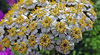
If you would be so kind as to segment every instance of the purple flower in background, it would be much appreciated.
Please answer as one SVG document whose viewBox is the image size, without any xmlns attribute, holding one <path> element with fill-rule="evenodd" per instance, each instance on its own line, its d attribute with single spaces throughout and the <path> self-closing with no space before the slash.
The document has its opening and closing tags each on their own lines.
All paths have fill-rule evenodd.
<svg viewBox="0 0 100 55">
<path fill-rule="evenodd" d="M 14 55 L 14 53 L 11 53 L 11 48 L 10 50 L 9 48 L 5 50 L 5 53 L 4 51 L 0 51 L 0 55 Z M 0 47 L 1 49 L 1 44 Z"/>
<path fill-rule="evenodd" d="M 3 19 L 4 15 L 1 10 L 0 12 L 0 20 Z"/>
<path fill-rule="evenodd" d="M 16 3 L 16 0 L 6 0 L 6 3 L 10 4 L 8 5 L 11 6 L 15 3 Z"/>
</svg>

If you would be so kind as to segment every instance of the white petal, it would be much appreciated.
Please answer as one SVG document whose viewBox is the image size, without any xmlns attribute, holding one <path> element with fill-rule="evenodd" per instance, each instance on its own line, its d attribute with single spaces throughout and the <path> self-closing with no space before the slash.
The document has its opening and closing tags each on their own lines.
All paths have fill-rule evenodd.
<svg viewBox="0 0 100 55">
<path fill-rule="evenodd" d="M 51 45 L 47 47 L 48 50 L 52 50 L 54 47 L 54 45 L 50 44 Z"/>
<path fill-rule="evenodd" d="M 59 46 L 60 45 L 61 41 L 59 38 L 56 42 Z"/>
<path fill-rule="evenodd" d="M 65 38 L 65 34 L 59 34 L 60 39 L 61 38 Z"/>
</svg>

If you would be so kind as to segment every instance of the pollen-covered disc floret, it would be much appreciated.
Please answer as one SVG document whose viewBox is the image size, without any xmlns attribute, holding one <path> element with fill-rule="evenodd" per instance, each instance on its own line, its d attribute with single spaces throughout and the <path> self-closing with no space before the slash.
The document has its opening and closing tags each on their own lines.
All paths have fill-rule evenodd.
<svg viewBox="0 0 100 55">
<path fill-rule="evenodd" d="M 7 48 L 15 48 L 13 49 L 19 52 L 17 53 L 25 53 L 27 55 L 37 54 L 36 55 L 40 54 L 39 51 L 48 51 L 46 50 L 52 51 L 52 49 L 56 49 L 58 51 L 63 54 L 69 54 L 70 50 L 73 50 L 74 48 L 74 44 L 80 42 L 82 38 L 82 34 L 85 30 L 89 31 L 92 30 L 93 26 L 93 24 L 95 21 L 97 17 L 93 7 L 93 3 L 89 0 L 90 1 L 86 0 L 21 0 L 12 6 L 10 11 L 8 11 L 7 15 L 6 13 L 4 19 L 1 19 L 0 24 L 0 44 L 4 51 Z"/>
</svg>

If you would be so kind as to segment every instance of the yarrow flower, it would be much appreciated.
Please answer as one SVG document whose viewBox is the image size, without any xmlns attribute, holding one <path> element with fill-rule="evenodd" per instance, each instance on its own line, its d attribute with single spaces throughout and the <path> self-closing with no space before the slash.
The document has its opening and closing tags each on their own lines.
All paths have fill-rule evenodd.
<svg viewBox="0 0 100 55">
<path fill-rule="evenodd" d="M 55 49 L 59 52 L 63 54 L 69 54 L 71 49 L 72 51 L 74 48 L 75 43 L 78 43 L 83 37 L 82 38 L 82 34 L 85 30 L 89 31 L 92 30 L 93 26 L 93 22 L 94 24 L 96 17 L 97 19 L 96 12 L 95 13 L 94 9 L 92 5 L 92 2 L 87 0 L 51 0 L 53 1 L 47 0 L 21 0 L 12 6 L 10 11 L 6 14 L 5 13 L 4 19 L 1 20 L 0 25 L 0 44 L 4 51 L 7 48 L 15 48 L 13 49 L 19 52 L 17 53 L 25 53 L 27 55 L 31 55 L 33 54 L 40 55 L 39 51 L 43 50 L 44 51 L 48 51 L 46 50 L 53 51 L 51 50 Z"/>
</svg>

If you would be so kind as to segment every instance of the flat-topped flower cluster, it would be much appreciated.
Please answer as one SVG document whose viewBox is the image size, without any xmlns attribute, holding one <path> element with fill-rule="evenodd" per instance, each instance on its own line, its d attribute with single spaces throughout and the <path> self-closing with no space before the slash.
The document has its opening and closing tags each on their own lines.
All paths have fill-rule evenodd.
<svg viewBox="0 0 100 55">
<path fill-rule="evenodd" d="M 65 54 L 69 54 L 71 49 L 72 51 L 74 48 L 75 43 L 78 43 L 82 38 L 82 33 L 86 30 L 88 31 L 92 29 L 93 25 L 94 22 L 97 17 L 93 7 L 92 5 L 93 3 L 89 0 L 90 1 L 84 0 L 51 0 L 53 1 L 47 0 L 20 0 L 20 2 L 18 2 L 12 6 L 10 11 L 5 15 L 4 19 L 1 20 L 0 25 L 0 44 L 4 51 L 7 48 L 13 48 L 20 53 L 25 53 L 26 55 L 30 55 L 34 54 L 38 55 L 40 54 L 39 51 L 43 49 L 43 51 L 50 50 L 51 52 L 54 48 L 59 52 Z M 38 48 L 39 50 L 35 50 Z"/>
</svg>

